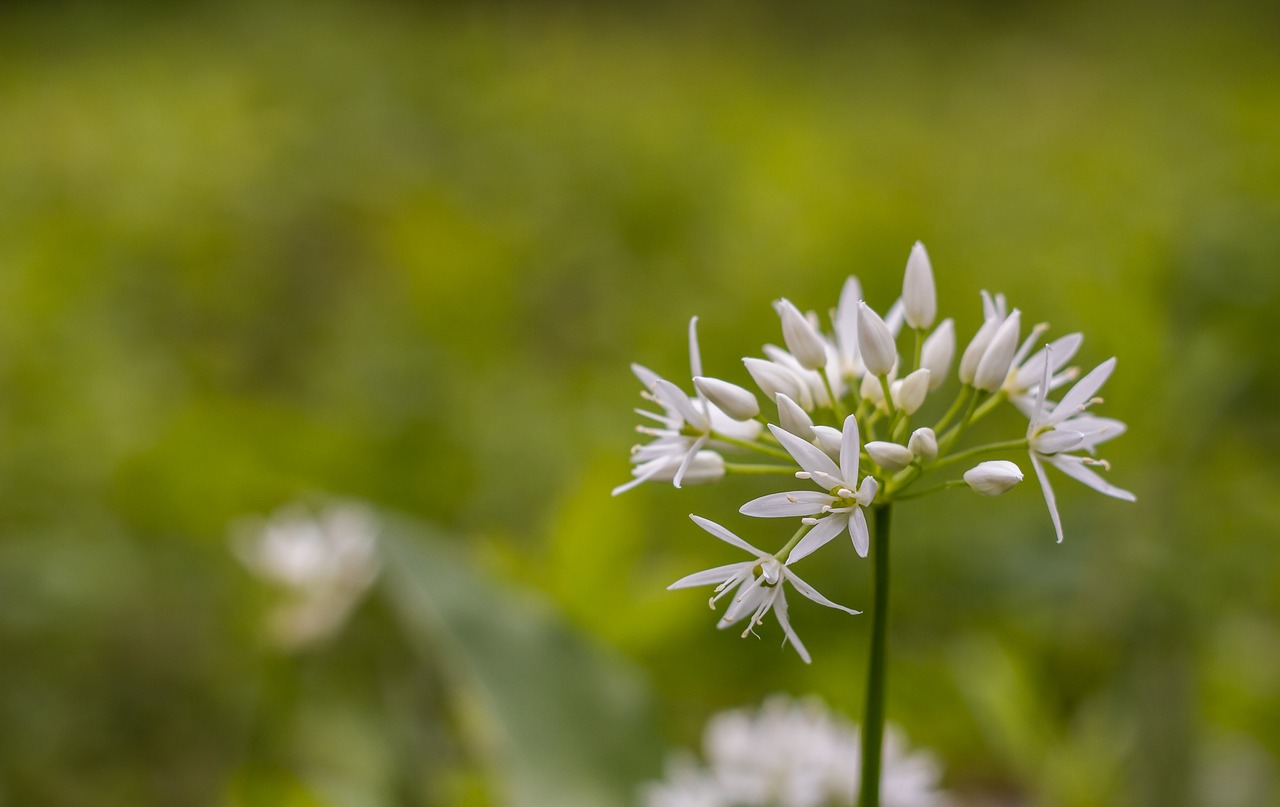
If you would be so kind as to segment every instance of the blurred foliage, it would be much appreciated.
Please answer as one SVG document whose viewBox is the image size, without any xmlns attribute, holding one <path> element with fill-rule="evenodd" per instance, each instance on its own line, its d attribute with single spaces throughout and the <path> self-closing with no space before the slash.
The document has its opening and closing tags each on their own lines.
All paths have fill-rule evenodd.
<svg viewBox="0 0 1280 807">
<path fill-rule="evenodd" d="M 1280 17 L 1271 5 L 965 3 L 627 7 L 550 4 L 19 4 L 0 7 L 0 724 L 0 804 L 501 804 L 504 765 L 476 733 L 453 656 L 404 627 L 388 597 L 375 594 L 343 635 L 303 658 L 283 658 L 261 644 L 262 593 L 227 551 L 227 524 L 319 490 L 356 497 L 443 525 L 484 590 L 533 590 L 557 635 L 585 637 L 647 680 L 665 741 L 691 747 L 707 714 L 775 691 L 814 692 L 858 720 L 867 620 L 803 606 L 793 616 L 816 662 L 715 630 L 700 594 L 662 591 L 676 577 L 729 559 L 684 517 L 704 513 L 767 545 L 777 527 L 732 515 L 761 482 L 682 491 L 652 486 L 613 500 L 607 491 L 625 476 L 637 389 L 628 361 L 683 379 L 687 318 L 698 313 L 707 372 L 746 383 L 739 358 L 778 338 L 773 298 L 825 311 L 847 273 L 858 273 L 873 305 L 893 300 L 911 241 L 924 239 L 935 261 L 942 307 L 964 339 L 978 325 L 978 289 L 1003 290 L 1028 318 L 1087 333 L 1081 363 L 1121 357 L 1105 409 L 1131 426 L 1109 453 L 1117 482 L 1139 494 L 1133 507 L 1060 483 L 1067 539 L 1057 547 L 1034 485 L 993 502 L 952 494 L 901 511 L 896 542 L 890 717 L 945 760 L 956 792 L 1022 804 L 1256 805 L 1280 799 L 1280 485 L 1276 316 L 1280 271 Z M 532 680 L 592 681 L 579 656 L 552 642 L 524 694 L 551 736 L 589 736 L 598 719 Z M 867 565 L 833 549 L 826 564 L 802 571 L 822 592 L 857 608 L 869 602 Z M 660 768 L 660 752 L 639 742 L 630 763 L 568 768 L 619 795 Z M 495 602 L 475 630 L 497 642 L 506 616 Z M 396 549 L 396 578 L 430 540 Z M 524 680 L 514 666 L 493 687 Z"/>
</svg>

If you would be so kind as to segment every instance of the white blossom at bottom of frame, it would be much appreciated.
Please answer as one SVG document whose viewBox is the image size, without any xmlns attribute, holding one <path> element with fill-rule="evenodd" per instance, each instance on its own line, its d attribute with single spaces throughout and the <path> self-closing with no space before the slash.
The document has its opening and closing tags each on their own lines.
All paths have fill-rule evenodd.
<svg viewBox="0 0 1280 807">
<path fill-rule="evenodd" d="M 282 600 L 267 617 L 267 630 L 273 641 L 290 650 L 317 643 L 337 633 L 359 600 L 376 579 L 381 568 L 377 544 L 378 523 L 372 512 L 359 504 L 341 502 L 329 505 L 316 514 L 300 504 L 283 507 L 268 519 L 250 519 L 236 525 L 231 536 L 232 551 L 253 574 L 280 590 Z"/>
<path fill-rule="evenodd" d="M 645 786 L 640 803 L 645 807 L 839 807 L 856 805 L 860 783 L 858 774 L 860 738 L 857 726 L 832 713 L 817 699 L 792 700 L 782 694 L 770 697 L 759 710 L 737 709 L 716 714 L 706 725 L 703 740 L 704 768 L 689 754 L 676 755 L 669 761 L 665 780 Z M 884 738 L 881 789 L 881 807 L 953 807 L 954 803 L 939 787 L 942 769 L 935 757 L 926 750 L 908 751 L 903 732 L 889 725 Z"/>
</svg>

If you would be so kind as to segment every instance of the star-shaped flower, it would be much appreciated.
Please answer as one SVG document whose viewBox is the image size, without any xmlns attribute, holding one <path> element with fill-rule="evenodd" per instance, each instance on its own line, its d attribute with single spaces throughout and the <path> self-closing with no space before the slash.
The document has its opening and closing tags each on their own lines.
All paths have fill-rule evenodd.
<svg viewBox="0 0 1280 807">
<path fill-rule="evenodd" d="M 855 614 L 859 612 L 830 601 L 788 568 L 794 557 L 783 563 L 777 557 L 756 548 L 717 523 L 692 514 L 692 521 L 715 537 L 752 554 L 754 559 L 717 567 L 689 575 L 668 586 L 669 590 L 716 584 L 710 603 L 713 609 L 717 601 L 730 592 L 734 592 L 732 601 L 717 626 L 722 629 L 749 617 L 750 621 L 742 637 L 749 635 L 768 612 L 773 611 L 786 637 L 806 664 L 811 661 L 810 656 L 789 622 L 788 609 L 782 584 L 786 582 L 807 598 L 822 605 Z"/>
<path fill-rule="evenodd" d="M 851 415 L 845 419 L 840 441 L 839 466 L 823 451 L 814 445 L 770 423 L 769 429 L 803 470 L 795 474 L 797 478 L 810 479 L 827 492 L 795 491 L 772 494 L 755 499 L 743 505 L 739 511 L 745 515 L 759 517 L 803 517 L 812 528 L 791 551 L 787 562 L 792 562 L 813 552 L 847 529 L 858 554 L 865 558 L 869 548 L 869 534 L 862 508 L 871 504 L 879 485 L 872 476 L 863 477 L 860 486 L 857 481 L 860 447 L 857 419 Z"/>
<path fill-rule="evenodd" d="M 1105 460 L 1065 453 L 1077 449 L 1092 453 L 1098 444 L 1123 433 L 1125 426 L 1121 421 L 1084 414 L 1085 410 L 1096 401 L 1094 397 L 1113 371 L 1116 363 L 1114 357 L 1100 364 L 1073 386 L 1055 406 L 1046 401 L 1046 394 L 1051 385 L 1050 369 L 1054 366 L 1052 346 L 1046 346 L 1041 380 L 1027 430 L 1030 460 L 1041 485 L 1059 543 L 1064 539 L 1053 490 L 1044 469 L 1045 462 L 1105 495 L 1128 501 L 1135 501 L 1134 495 L 1109 483 L 1087 466 L 1094 465 L 1109 469 Z"/>
<path fill-rule="evenodd" d="M 639 364 L 632 364 L 632 370 L 645 388 L 644 397 L 662 407 L 662 414 L 638 409 L 637 413 L 658 423 L 659 427 L 639 427 L 638 431 L 656 438 L 649 443 L 632 449 L 633 480 L 613 488 L 612 495 L 618 495 L 647 481 L 670 480 L 677 489 L 683 482 L 716 481 L 723 475 L 723 462 L 707 455 L 715 433 L 745 441 L 754 440 L 760 432 L 760 423 L 750 420 L 741 422 L 729 416 L 709 401 L 699 387 L 695 396 L 688 396 L 680 387 Z M 694 316 L 689 324 L 689 346 L 692 377 L 702 377 L 702 368 Z"/>
</svg>

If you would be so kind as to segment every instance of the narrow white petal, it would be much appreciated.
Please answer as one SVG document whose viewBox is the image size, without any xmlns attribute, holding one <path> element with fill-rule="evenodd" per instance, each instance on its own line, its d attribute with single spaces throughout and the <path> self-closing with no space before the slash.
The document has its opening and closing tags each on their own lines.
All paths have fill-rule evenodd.
<svg viewBox="0 0 1280 807">
<path fill-rule="evenodd" d="M 1084 440 L 1084 434 L 1073 430 L 1060 428 L 1055 428 L 1049 431 L 1033 437 L 1031 441 L 1032 446 L 1037 453 L 1048 456 L 1080 446 Z"/>
<path fill-rule="evenodd" d="M 812 474 L 815 482 L 827 490 L 841 483 L 840 470 L 828 456 L 814 445 L 770 423 L 770 430 L 779 442 L 804 470 Z"/>
<path fill-rule="evenodd" d="M 852 361 L 857 353 L 857 307 L 862 298 L 862 289 L 856 276 L 849 276 L 843 285 L 833 322 L 838 349 L 845 360 Z"/>
<path fill-rule="evenodd" d="M 810 655 L 789 622 L 788 607 L 780 587 L 773 605 L 773 610 L 779 624 L 782 628 L 787 639 L 793 646 L 803 661 L 807 664 L 811 663 Z"/>
<path fill-rule="evenodd" d="M 740 573 L 748 570 L 757 562 L 753 560 L 729 564 L 691 574 L 669 585 L 667 589 L 672 590 L 709 585 L 718 585 L 732 579 Z"/>
<path fill-rule="evenodd" d="M 795 491 L 770 494 L 754 499 L 742 505 L 739 511 L 743 515 L 768 518 L 775 517 L 793 517 L 814 515 L 822 512 L 823 507 L 830 505 L 836 500 L 829 495 L 815 491 Z"/>
<path fill-rule="evenodd" d="M 723 629 L 750 615 L 767 599 L 772 595 L 773 589 L 764 587 L 764 580 L 761 576 L 753 579 L 744 580 L 744 583 L 734 595 L 722 618 L 717 622 L 717 627 Z"/>
<path fill-rule="evenodd" d="M 1059 514 L 1056 505 L 1056 500 L 1050 483 L 1044 469 L 1041 461 L 1034 452 L 1029 452 L 1030 459 L 1041 486 L 1045 499 L 1055 530 L 1058 544 L 1063 541 L 1063 533 Z"/>
<path fill-rule="evenodd" d="M 687 394 L 676 385 L 668 380 L 659 378 L 655 383 L 653 391 L 659 402 L 672 409 L 683 418 L 685 422 L 695 426 L 706 425 L 706 416 L 697 409 Z"/>
<path fill-rule="evenodd" d="M 958 375 L 962 383 L 969 384 L 973 382 L 977 368 L 993 337 L 1000 324 L 1000 320 L 988 318 L 983 323 L 972 339 L 962 355 L 959 366 Z"/>
<path fill-rule="evenodd" d="M 843 611 L 855 616 L 861 612 L 836 603 L 827 598 L 789 569 L 785 573 L 785 577 L 798 592 L 812 601 L 825 606 Z"/>
<path fill-rule="evenodd" d="M 842 532 L 847 526 L 847 514 L 839 513 L 834 513 L 821 519 L 817 523 L 792 549 L 787 558 L 788 564 L 796 561 L 812 553 L 829 542 Z"/>
<path fill-rule="evenodd" d="M 860 445 L 859 427 L 855 415 L 848 415 L 844 421 L 842 433 L 840 456 L 840 471 L 847 486 L 856 484 L 859 467 Z"/>
<path fill-rule="evenodd" d="M 645 388 L 651 390 L 660 376 L 647 368 L 636 363 L 632 363 L 631 368 L 633 372 Z"/>
<path fill-rule="evenodd" d="M 858 504 L 863 507 L 869 506 L 872 502 L 878 490 L 878 483 L 875 478 L 866 475 L 863 479 L 857 491 L 855 498 Z"/>
<path fill-rule="evenodd" d="M 854 509 L 849 520 L 849 530 L 855 550 L 860 557 L 867 557 L 869 549 L 869 532 L 864 513 L 860 507 Z"/>
<path fill-rule="evenodd" d="M 1054 409 L 1053 413 L 1044 420 L 1048 423 L 1057 423 L 1073 415 L 1078 415 L 1101 388 L 1115 368 L 1116 360 L 1113 356 L 1096 367 L 1076 384 L 1063 398 Z"/>
<path fill-rule="evenodd" d="M 1111 497 L 1127 501 L 1137 501 L 1134 494 L 1111 484 L 1090 468 L 1086 464 L 1081 458 L 1065 455 L 1060 455 L 1047 459 L 1052 465 L 1068 475 L 1097 491 Z"/>
<path fill-rule="evenodd" d="M 690 356 L 691 376 L 699 376 L 703 375 L 696 327 L 698 318 L 695 316 L 691 318 L 689 326 L 689 348 Z"/>
<path fill-rule="evenodd" d="M 772 556 L 754 547 L 725 528 L 718 524 L 705 518 L 692 514 L 689 517 L 700 527 L 719 539 L 744 550 L 760 558 L 767 558 Z"/>
<path fill-rule="evenodd" d="M 702 435 L 696 439 L 683 458 L 678 469 L 673 478 L 673 486 L 678 489 L 681 488 L 684 478 L 691 465 L 701 449 L 705 445 L 708 440 L 707 435 Z"/>
</svg>

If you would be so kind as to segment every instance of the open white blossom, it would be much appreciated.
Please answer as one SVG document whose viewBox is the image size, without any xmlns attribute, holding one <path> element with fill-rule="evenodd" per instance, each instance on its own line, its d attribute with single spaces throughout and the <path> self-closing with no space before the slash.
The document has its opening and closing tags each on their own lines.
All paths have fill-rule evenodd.
<svg viewBox="0 0 1280 807">
<path fill-rule="evenodd" d="M 861 740 L 857 726 L 832 712 L 814 697 L 796 701 L 782 694 L 769 697 L 759 710 L 733 709 L 713 715 L 703 733 L 703 751 L 708 767 L 700 769 L 687 753 L 672 757 L 664 782 L 648 784 L 643 793 L 643 807 L 851 807 L 856 804 L 860 782 L 857 760 Z M 929 751 L 909 751 L 901 730 L 889 725 L 885 735 L 881 788 L 881 807 L 943 807 L 952 803 L 939 787 L 943 769 Z"/>
<path fill-rule="evenodd" d="M 315 514 L 300 505 L 283 508 L 267 520 L 253 519 L 235 525 L 230 538 L 233 552 L 252 573 L 281 589 L 283 600 L 268 618 L 268 629 L 273 639 L 291 650 L 321 641 L 339 631 L 347 616 L 379 574 L 380 561 L 377 549 L 378 523 L 370 510 L 354 503 L 334 503 Z"/>
<path fill-rule="evenodd" d="M 707 456 L 707 449 L 714 453 L 713 434 L 718 434 L 738 440 L 752 440 L 761 432 L 761 425 L 755 420 L 738 421 L 710 402 L 700 387 L 692 398 L 676 385 L 641 365 L 633 364 L 632 370 L 646 388 L 645 397 L 663 408 L 661 414 L 638 409 L 637 413 L 656 422 L 658 427 L 638 427 L 639 431 L 654 438 L 650 443 L 632 448 L 633 480 L 613 488 L 612 495 L 618 495 L 648 481 L 671 481 L 677 489 L 687 480 L 692 484 L 718 481 L 723 475 L 723 459 L 716 460 Z M 689 324 L 689 344 L 691 376 L 695 378 L 703 376 L 696 328 L 697 320 L 694 316 Z"/>
<path fill-rule="evenodd" d="M 1053 365 L 1051 347 L 1046 347 L 1046 358 L 1042 370 L 1042 379 L 1027 430 L 1030 460 L 1041 485 L 1058 541 L 1063 541 L 1063 533 L 1054 493 L 1044 468 L 1045 462 L 1103 494 L 1122 500 L 1135 501 L 1134 495 L 1109 483 L 1087 466 L 1110 467 L 1105 461 L 1067 453 L 1076 449 L 1092 452 L 1098 444 L 1124 432 L 1124 424 L 1119 421 L 1085 415 L 1085 410 L 1096 401 L 1094 397 L 1113 371 L 1117 361 L 1114 357 L 1102 363 L 1073 386 L 1055 406 L 1045 399 L 1051 382 L 1050 369 Z"/>
<path fill-rule="evenodd" d="M 856 418 L 851 415 L 845 418 L 838 466 L 824 451 L 786 431 L 770 424 L 770 431 L 803 470 L 795 474 L 797 478 L 810 479 L 828 492 L 798 491 L 770 494 L 750 501 L 740 508 L 741 514 L 757 517 L 803 517 L 811 529 L 790 552 L 789 562 L 805 557 L 847 529 L 858 554 L 865 558 L 869 548 L 869 534 L 862 508 L 872 503 L 879 485 L 870 475 L 857 482 L 861 446 Z M 820 514 L 822 518 L 810 518 Z"/>
<path fill-rule="evenodd" d="M 748 618 L 749 622 L 742 635 L 747 637 L 762 621 L 764 616 L 772 609 L 788 640 L 806 664 L 811 662 L 810 655 L 790 624 L 783 583 L 789 583 L 801 594 L 814 602 L 852 614 L 859 612 L 830 601 L 788 568 L 793 559 L 782 562 L 777 557 L 756 548 L 717 523 L 692 514 L 693 521 L 712 535 L 753 555 L 754 559 L 713 568 L 689 575 L 668 586 L 669 590 L 708 585 L 716 585 L 710 604 L 713 608 L 718 600 L 732 592 L 732 601 L 717 626 L 723 629 Z"/>
</svg>

